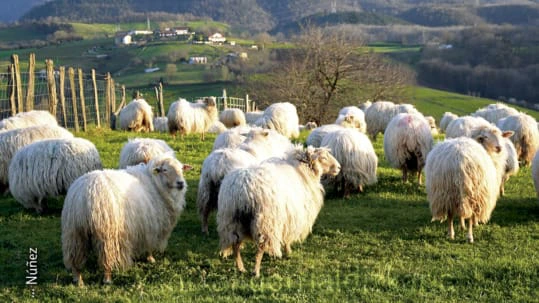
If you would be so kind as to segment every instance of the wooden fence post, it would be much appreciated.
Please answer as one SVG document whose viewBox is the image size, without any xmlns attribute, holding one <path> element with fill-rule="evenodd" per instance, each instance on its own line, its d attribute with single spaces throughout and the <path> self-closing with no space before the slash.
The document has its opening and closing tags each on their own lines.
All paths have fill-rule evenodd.
<svg viewBox="0 0 539 303">
<path fill-rule="evenodd" d="M 96 115 L 96 125 L 99 129 L 100 125 L 100 114 L 99 110 L 98 93 L 95 68 L 94 70 L 93 68 L 91 71 L 92 82 L 94 95 L 94 100 Z"/>
<path fill-rule="evenodd" d="M 11 61 L 14 67 L 15 79 L 15 92 L 17 107 L 17 112 L 22 112 L 24 111 L 23 104 L 22 87 L 22 83 L 20 71 L 19 58 L 17 54 L 13 54 L 11 57 Z"/>
<path fill-rule="evenodd" d="M 250 95 L 246 94 L 245 99 L 245 112 L 250 112 L 250 105 L 249 96 Z"/>
<path fill-rule="evenodd" d="M 65 101 L 65 66 L 60 66 L 59 69 L 59 90 L 60 96 L 61 112 L 61 116 L 63 119 L 63 123 L 65 128 L 69 127 L 68 126 L 67 121 L 67 117 Z"/>
<path fill-rule="evenodd" d="M 86 110 L 84 92 L 84 84 L 83 73 L 81 68 L 78 69 L 79 90 L 80 102 L 81 106 L 81 110 L 83 122 L 83 131 L 87 132 L 87 123 Z"/>
<path fill-rule="evenodd" d="M 227 96 L 226 89 L 223 89 L 222 97 L 223 99 L 223 109 L 227 109 L 228 108 L 227 101 Z"/>
<path fill-rule="evenodd" d="M 163 86 L 161 82 L 159 84 L 159 108 L 161 116 L 161 117 L 165 117 L 166 114 L 164 108 L 163 91 Z"/>
<path fill-rule="evenodd" d="M 72 104 L 74 120 L 75 131 L 79 133 L 79 123 L 78 118 L 77 99 L 76 95 L 75 78 L 75 73 L 73 67 L 69 67 L 68 72 L 69 79 L 70 83 L 71 92 Z"/>
<path fill-rule="evenodd" d="M 111 76 L 111 110 L 112 112 L 116 112 L 116 99 L 115 82 L 114 80 Z"/>
<path fill-rule="evenodd" d="M 55 74 L 54 72 L 53 61 L 49 59 L 47 60 L 46 61 L 46 67 L 47 81 L 49 100 L 49 112 L 55 117 L 56 117 L 57 107 L 57 95 L 56 91 Z"/>
<path fill-rule="evenodd" d="M 115 128 L 111 123 L 111 81 L 111 77 L 110 73 L 107 73 L 105 79 L 106 84 L 105 93 L 106 98 L 105 107 L 105 117 L 107 124 L 112 128 L 110 129 L 115 129 Z M 115 124 L 115 120 L 114 118 L 114 122 Z"/>
<path fill-rule="evenodd" d="M 35 82 L 35 53 L 30 53 L 29 57 L 28 74 L 26 97 L 25 110 L 29 111 L 33 110 L 34 106 L 34 102 Z"/>
<path fill-rule="evenodd" d="M 10 102 L 11 111 L 11 115 L 13 116 L 17 114 L 17 107 L 15 95 L 15 71 L 14 66 L 15 65 L 11 64 L 8 68 L 8 73 L 9 71 L 10 76 L 8 80 L 8 94 Z"/>
</svg>

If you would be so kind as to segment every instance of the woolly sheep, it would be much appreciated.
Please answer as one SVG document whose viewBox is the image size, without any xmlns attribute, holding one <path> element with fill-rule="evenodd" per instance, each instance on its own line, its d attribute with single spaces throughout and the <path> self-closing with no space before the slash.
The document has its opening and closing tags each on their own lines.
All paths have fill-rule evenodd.
<svg viewBox="0 0 539 303">
<path fill-rule="evenodd" d="M 215 121 L 210 127 L 207 132 L 209 133 L 220 134 L 226 131 L 227 129 L 227 128 L 223 123 L 219 121 Z"/>
<path fill-rule="evenodd" d="M 317 126 L 316 122 L 312 121 L 308 122 L 304 125 L 299 124 L 299 130 L 300 132 L 304 130 L 311 130 L 316 128 Z"/>
<path fill-rule="evenodd" d="M 253 111 L 251 112 L 245 112 L 244 114 L 246 119 L 246 123 L 250 125 L 255 125 L 257 120 L 261 118 L 263 114 L 263 111 Z"/>
<path fill-rule="evenodd" d="M 347 128 L 343 128 L 328 134 L 323 138 L 321 145 L 323 147 L 329 148 L 332 154 L 342 166 L 341 171 L 337 177 L 325 180 L 325 184 L 334 184 L 337 189 L 340 185 L 344 197 L 348 197 L 353 187 L 362 193 L 364 185 L 370 185 L 377 182 L 376 170 L 377 170 L 378 159 L 371 142 L 366 135 L 353 129 Z"/>
<path fill-rule="evenodd" d="M 221 112 L 219 116 L 219 120 L 228 128 L 236 127 L 237 126 L 246 125 L 246 120 L 244 112 L 240 109 L 234 108 L 229 108 L 231 109 L 226 109 Z"/>
<path fill-rule="evenodd" d="M 292 104 L 288 102 L 282 102 L 280 103 L 274 103 L 264 110 L 262 117 L 255 122 L 256 125 L 267 129 L 273 129 L 285 136 L 289 138 L 299 138 L 299 119 L 297 113 L 296 107 Z"/>
<path fill-rule="evenodd" d="M 442 133 L 445 133 L 449 123 L 458 118 L 458 115 L 455 114 L 450 112 L 445 112 L 442 117 L 440 121 L 440 125 L 439 126 Z"/>
<path fill-rule="evenodd" d="M 371 139 L 375 140 L 378 133 L 383 133 L 392 118 L 396 115 L 400 113 L 417 113 L 418 111 L 410 104 L 395 104 L 389 101 L 377 101 L 372 104 L 365 112 L 365 118 L 367 126 L 367 132 Z"/>
<path fill-rule="evenodd" d="M 341 124 L 342 120 L 348 118 L 353 127 L 358 128 L 362 133 L 366 133 L 367 127 L 365 120 L 365 115 L 362 110 L 355 106 L 348 106 L 343 108 L 339 111 L 337 121 L 336 119 L 335 124 Z"/>
<path fill-rule="evenodd" d="M 151 106 L 143 99 L 133 99 L 130 103 L 125 106 L 119 113 L 120 129 L 138 132 L 148 132 L 154 130 L 153 121 L 153 112 Z"/>
<path fill-rule="evenodd" d="M 492 125 L 483 118 L 479 117 L 467 116 L 463 116 L 457 118 L 449 123 L 446 129 L 446 138 L 454 138 L 462 136 L 470 137 L 472 130 L 477 127 L 483 126 L 487 126 Z"/>
<path fill-rule="evenodd" d="M 236 170 L 228 174 L 223 180 L 218 198 L 217 228 L 220 240 L 221 255 L 225 257 L 234 254 L 236 265 L 240 272 L 245 272 L 240 250 L 245 239 L 252 239 L 257 248 L 253 273 L 259 278 L 261 261 L 264 253 L 279 257 L 283 255 L 280 247 L 284 246 L 285 253 L 290 254 L 292 243 L 302 241 L 310 234 L 312 227 L 323 204 L 324 190 L 320 183 L 320 179 L 323 174 L 328 174 L 334 176 L 339 173 L 340 165 L 327 149 L 309 147 L 305 149 L 298 147 L 289 153 L 287 157 L 283 159 L 273 158 L 258 165 Z"/>
<path fill-rule="evenodd" d="M 433 139 L 430 126 L 425 118 L 420 114 L 409 114 L 403 113 L 396 116 L 392 119 L 385 130 L 383 143 L 385 156 L 391 167 L 402 170 L 402 179 L 405 183 L 408 178 L 408 171 L 416 172 L 419 185 L 421 183 L 421 173 L 425 163 L 427 155 L 433 147 Z"/>
<path fill-rule="evenodd" d="M 129 139 L 127 143 L 124 144 L 120 153 L 119 168 L 122 169 L 128 166 L 136 165 L 140 163 L 147 163 L 155 156 L 169 152 L 173 152 L 172 148 L 164 141 L 159 139 L 143 138 L 137 138 L 133 139 Z"/>
<path fill-rule="evenodd" d="M 472 114 L 472 116 L 481 117 L 491 123 L 497 123 L 498 120 L 509 116 L 518 114 L 519 112 L 517 110 L 502 103 L 496 103 L 494 104 L 490 104 L 487 106 L 478 110 Z"/>
<path fill-rule="evenodd" d="M 315 147 L 320 147 L 323 139 L 328 133 L 345 128 L 355 128 L 353 121 L 351 116 L 344 116 L 343 119 L 337 119 L 335 124 L 329 124 L 323 125 L 312 130 L 308 136 L 306 140 L 306 144 L 311 145 Z"/>
<path fill-rule="evenodd" d="M 508 181 L 510 177 L 517 174 L 519 170 L 519 166 L 518 157 L 515 147 L 511 140 L 508 138 L 503 138 L 503 141 L 506 152 L 506 156 L 505 167 L 501 185 L 500 188 L 500 194 L 502 197 L 505 193 L 504 187 L 506 182 Z"/>
<path fill-rule="evenodd" d="M 168 239 L 185 205 L 185 196 L 187 185 L 182 172 L 191 169 L 189 165 L 184 165 L 171 154 L 163 154 L 153 158 L 148 164 L 131 166 L 124 170 L 115 170 L 93 171 L 78 178 L 70 187 L 66 196 L 61 216 L 62 244 L 63 258 L 66 268 L 71 270 L 74 284 L 83 285 L 81 271 L 92 249 L 96 252 L 98 265 L 104 269 L 104 283 L 111 283 L 111 270 L 127 268 L 132 265 L 134 259 L 145 256 L 149 262 L 154 262 L 153 253 L 156 251 L 163 252 L 167 245 Z"/>
<path fill-rule="evenodd" d="M 31 110 L 33 111 L 23 112 L 19 113 L 11 117 L 0 120 L 0 131 L 6 131 L 8 130 L 44 124 L 51 126 L 58 125 L 56 118 L 49 112 L 40 110 Z"/>
<path fill-rule="evenodd" d="M 288 138 L 274 130 L 270 129 L 265 129 L 253 128 L 247 135 L 246 140 L 237 147 L 248 152 L 260 161 L 264 160 L 271 157 L 279 157 L 284 156 L 285 153 L 293 147 L 293 145 Z"/>
<path fill-rule="evenodd" d="M 90 171 L 102 169 L 102 164 L 97 150 L 93 143 L 85 139 L 79 138 L 70 138 L 66 139 L 50 139 L 38 141 L 21 148 L 13 157 L 8 171 L 10 191 L 14 198 L 26 208 L 33 208 L 39 213 L 43 213 L 47 208 L 45 198 L 51 196 L 56 197 L 67 192 L 68 188 L 75 179 Z"/>
<path fill-rule="evenodd" d="M 427 197 L 430 207 L 433 220 L 448 220 L 448 236 L 454 240 L 453 217 L 460 216 L 461 228 L 465 228 L 464 220 L 469 219 L 467 236 L 468 242 L 473 243 L 473 226 L 480 222 L 487 222 L 494 208 L 499 194 L 505 166 L 505 152 L 502 138 L 511 136 L 512 132 L 502 132 L 494 127 L 479 127 L 474 130 L 470 137 L 460 137 L 447 140 L 436 145 L 428 155 L 425 168 Z"/>
<path fill-rule="evenodd" d="M 372 105 L 372 102 L 368 100 L 362 103 L 360 103 L 358 107 L 364 112 Z"/>
<path fill-rule="evenodd" d="M 171 104 L 167 115 L 168 119 L 168 123 L 170 133 L 175 136 L 178 131 L 181 136 L 193 133 L 201 133 L 201 139 L 204 140 L 205 134 L 209 129 L 218 119 L 218 114 L 216 105 L 216 101 L 214 97 L 208 97 L 204 99 L 204 103 L 191 103 L 184 99 L 181 99 Z"/>
<path fill-rule="evenodd" d="M 537 198 L 539 198 L 539 152 L 536 152 L 536 153 L 532 161 L 531 168 L 532 177 Z"/>
<path fill-rule="evenodd" d="M 229 129 L 226 130 L 217 136 L 214 142 L 212 150 L 216 150 L 222 148 L 235 148 L 245 141 L 249 132 L 252 128 L 247 125 L 243 126 L 240 126 Z"/>
<path fill-rule="evenodd" d="M 528 166 L 531 162 L 534 156 L 536 151 L 539 147 L 539 132 L 536 120 L 532 117 L 524 113 L 520 113 L 516 115 L 509 116 L 499 121 L 498 125 L 501 130 L 513 131 L 515 134 L 510 138 L 513 143 L 520 161 L 522 161 L 524 166 Z"/>
<path fill-rule="evenodd" d="M 438 134 L 438 130 L 436 124 L 435 118 L 432 116 L 426 116 L 423 118 L 425 118 L 428 124 L 431 131 L 431 134 L 434 136 Z"/>
<path fill-rule="evenodd" d="M 167 133 L 169 132 L 168 125 L 168 118 L 166 117 L 154 117 L 153 122 L 154 130 L 161 133 Z"/>
<path fill-rule="evenodd" d="M 0 159 L 0 189 L 3 193 L 8 187 L 8 170 L 12 158 L 19 149 L 34 142 L 45 139 L 62 138 L 73 138 L 73 135 L 67 130 L 61 127 L 52 125 L 38 125 L 29 127 L 10 130 L 0 133 Z"/>
</svg>

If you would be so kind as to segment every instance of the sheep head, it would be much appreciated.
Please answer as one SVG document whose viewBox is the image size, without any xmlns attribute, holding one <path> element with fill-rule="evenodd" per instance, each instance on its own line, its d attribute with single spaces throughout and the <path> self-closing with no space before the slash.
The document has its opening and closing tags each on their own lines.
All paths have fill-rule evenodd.
<svg viewBox="0 0 539 303">
<path fill-rule="evenodd" d="M 304 151 L 300 151 L 296 148 L 298 160 L 301 162 L 308 164 L 309 168 L 318 176 L 325 175 L 336 176 L 340 171 L 340 165 L 338 161 L 332 156 L 329 149 L 325 148 L 315 148 L 309 145 Z"/>
<path fill-rule="evenodd" d="M 216 107 L 217 103 L 216 105 L 216 98 L 212 96 L 213 97 L 206 97 L 204 100 L 204 105 L 205 103 L 207 107 Z"/>
<path fill-rule="evenodd" d="M 501 132 L 497 127 L 493 126 L 481 126 L 472 130 L 471 137 L 482 145 L 489 154 L 500 153 L 503 147 L 503 142 L 502 138 L 507 138 L 511 137 L 514 133 L 513 131 L 507 131 Z"/>
<path fill-rule="evenodd" d="M 183 171 L 187 171 L 193 168 L 188 165 L 183 164 L 175 158 L 172 152 L 168 152 L 153 158 L 148 165 L 150 170 L 152 173 L 157 184 L 166 189 L 170 191 L 175 190 L 182 192 L 186 192 L 187 184 L 183 176 Z"/>
</svg>

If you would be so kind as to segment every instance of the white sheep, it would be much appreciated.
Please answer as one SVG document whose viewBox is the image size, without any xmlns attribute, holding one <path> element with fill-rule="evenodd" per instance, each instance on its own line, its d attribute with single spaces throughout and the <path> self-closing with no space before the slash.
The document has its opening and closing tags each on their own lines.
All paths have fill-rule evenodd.
<svg viewBox="0 0 539 303">
<path fill-rule="evenodd" d="M 463 116 L 455 119 L 449 123 L 446 129 L 446 138 L 454 138 L 462 136 L 470 137 L 472 129 L 482 126 L 487 126 L 492 125 L 482 117 L 467 116 Z"/>
<path fill-rule="evenodd" d="M 496 124 L 498 120 L 509 116 L 519 114 L 518 110 L 517 110 L 502 103 L 496 103 L 494 104 L 489 104 L 488 106 L 478 109 L 476 112 L 472 113 L 472 116 L 481 117 L 488 121 L 488 122 Z"/>
<path fill-rule="evenodd" d="M 360 103 L 358 107 L 364 112 L 372 105 L 372 102 L 369 100 L 366 101 L 361 103 Z"/>
<path fill-rule="evenodd" d="M 154 130 L 153 121 L 153 112 L 151 106 L 143 99 L 133 99 L 130 103 L 125 106 L 119 113 L 120 129 L 124 130 L 128 130 L 138 132 L 149 132 Z"/>
<path fill-rule="evenodd" d="M 509 179 L 512 176 L 517 174 L 519 170 L 518 154 L 514 145 L 510 138 L 505 138 L 504 136 L 503 140 L 504 146 L 506 153 L 506 157 L 504 173 L 501 184 L 500 189 L 500 194 L 502 197 L 505 193 L 505 184 Z"/>
<path fill-rule="evenodd" d="M 168 125 L 168 118 L 166 117 L 154 117 L 153 122 L 154 130 L 157 132 L 163 133 L 167 133 L 169 132 Z"/>
<path fill-rule="evenodd" d="M 426 119 L 431 131 L 431 134 L 434 136 L 439 134 L 436 124 L 435 118 L 432 116 L 425 116 L 424 118 Z"/>
<path fill-rule="evenodd" d="M 219 121 L 215 121 L 210 127 L 207 132 L 209 133 L 220 134 L 226 131 L 227 129 L 227 128 L 223 123 Z"/>
<path fill-rule="evenodd" d="M 415 172 L 417 175 L 418 184 L 421 184 L 421 173 L 425 163 L 427 155 L 432 148 L 434 142 L 430 127 L 426 119 L 420 114 L 409 114 L 403 113 L 395 116 L 390 122 L 385 130 L 383 143 L 385 156 L 391 167 L 402 170 L 402 179 L 405 183 L 408 178 L 408 171 Z"/>
<path fill-rule="evenodd" d="M 228 128 L 230 128 L 238 126 L 246 125 L 246 118 L 244 113 L 241 109 L 235 108 L 230 108 L 222 111 L 219 115 L 219 120 Z"/>
<path fill-rule="evenodd" d="M 275 103 L 266 108 L 261 118 L 260 118 L 254 123 L 258 126 L 268 129 L 273 129 L 285 136 L 289 138 L 299 138 L 299 119 L 297 113 L 296 107 L 292 104 L 288 102 L 282 102 L 280 103 Z"/>
<path fill-rule="evenodd" d="M 305 124 L 306 125 L 299 125 L 299 130 L 300 132 L 304 130 L 310 130 L 308 131 L 315 129 L 317 127 L 318 127 L 316 122 L 312 121 L 310 121 Z"/>
<path fill-rule="evenodd" d="M 261 118 L 263 114 L 263 111 L 253 111 L 251 112 L 245 112 L 244 114 L 246 119 L 246 123 L 250 125 L 255 125 L 257 120 Z"/>
<path fill-rule="evenodd" d="M 302 241 L 310 234 L 313 225 L 323 204 L 324 190 L 320 183 L 321 175 L 328 174 L 334 176 L 339 173 L 340 165 L 327 149 L 309 147 L 305 149 L 298 147 L 289 153 L 287 157 L 283 159 L 273 158 L 258 165 L 233 171 L 224 178 L 218 197 L 217 227 L 220 240 L 221 255 L 225 257 L 234 254 L 237 267 L 239 271 L 244 272 L 245 268 L 240 254 L 240 250 L 245 239 L 252 239 L 257 248 L 253 273 L 259 278 L 261 261 L 264 253 L 278 257 L 282 256 L 282 245 L 288 255 L 291 251 L 291 243 Z"/>
<path fill-rule="evenodd" d="M 260 161 L 264 160 L 271 157 L 279 157 L 284 156 L 285 153 L 293 147 L 293 145 L 288 138 L 274 130 L 268 129 L 253 128 L 247 135 L 246 140 L 237 147 L 244 150 L 251 154 Z"/>
<path fill-rule="evenodd" d="M 119 168 L 122 169 L 128 166 L 136 165 L 140 163 L 148 163 L 152 158 L 156 156 L 164 153 L 173 152 L 172 148 L 163 140 L 158 139 L 146 138 L 136 138 L 134 139 L 129 139 L 127 143 L 125 143 L 120 152 Z"/>
<path fill-rule="evenodd" d="M 81 271 L 92 249 L 96 252 L 98 265 L 104 269 L 104 283 L 111 283 L 111 270 L 116 269 L 123 269 L 131 266 L 135 258 L 146 257 L 149 262 L 154 262 L 153 253 L 157 251 L 163 252 L 167 245 L 168 239 L 185 205 L 185 196 L 187 185 L 182 173 L 192 167 L 182 164 L 171 154 L 163 154 L 153 158 L 148 164 L 131 166 L 124 170 L 107 170 L 90 172 L 77 179 L 70 187 L 65 199 L 61 217 L 62 243 L 63 258 L 66 268 L 71 270 L 74 284 L 83 285 Z"/>
<path fill-rule="evenodd" d="M 355 128 L 359 129 L 362 133 L 366 133 L 367 127 L 365 120 L 365 115 L 362 110 L 355 106 L 348 106 L 343 108 L 339 111 L 338 116 L 334 124 L 342 124 L 343 120 L 347 119 L 350 124 Z"/>
<path fill-rule="evenodd" d="M 8 188 L 8 170 L 12 158 L 19 149 L 34 142 L 45 139 L 62 138 L 73 138 L 73 135 L 67 130 L 61 127 L 53 125 L 38 125 L 24 128 L 13 129 L 0 133 L 0 192 L 5 192 Z"/>
<path fill-rule="evenodd" d="M 205 134 L 218 119 L 218 113 L 216 105 L 216 101 L 214 97 L 206 97 L 203 103 L 191 103 L 184 99 L 181 99 L 171 104 L 167 115 L 168 119 L 170 133 L 174 136 L 178 131 L 181 136 L 193 133 L 201 133 L 201 139 L 204 140 Z"/>
<path fill-rule="evenodd" d="M 539 198 L 539 152 L 536 152 L 536 153 L 532 161 L 531 168 L 531 172 L 535 190 L 537 198 Z"/>
<path fill-rule="evenodd" d="M 79 138 L 70 138 L 66 139 L 50 139 L 37 141 L 22 148 L 12 158 L 8 173 L 10 191 L 14 198 L 26 208 L 35 209 L 39 214 L 47 210 L 47 204 L 45 198 L 58 196 L 66 193 L 72 182 L 85 173 L 102 168 L 102 164 L 97 150 L 93 143 L 85 139 Z"/>
<path fill-rule="evenodd" d="M 470 137 L 456 137 L 437 144 L 428 155 L 425 169 L 427 198 L 429 202 L 433 220 L 448 220 L 448 236 L 454 240 L 453 218 L 459 215 L 462 229 L 466 228 L 463 220 L 468 219 L 468 227 L 467 238 L 470 243 L 474 242 L 473 235 L 473 226 L 479 223 L 488 221 L 495 206 L 499 194 L 505 168 L 506 153 L 502 138 L 511 136 L 512 132 L 502 132 L 494 126 L 475 128 Z"/>
<path fill-rule="evenodd" d="M 450 112 L 445 112 L 442 117 L 440 121 L 440 125 L 439 126 L 442 133 L 445 133 L 448 126 L 452 121 L 458 118 L 458 115 L 455 114 Z"/>
<path fill-rule="evenodd" d="M 378 133 L 383 133 L 392 118 L 396 115 L 400 113 L 417 113 L 418 111 L 410 104 L 395 104 L 389 101 L 377 101 L 372 104 L 365 112 L 365 118 L 367 126 L 367 132 L 371 139 L 375 140 Z"/>
<path fill-rule="evenodd" d="M 343 129 L 328 133 L 322 140 L 321 146 L 330 149 L 331 153 L 341 165 L 341 172 L 334 178 L 327 179 L 324 183 L 328 184 L 333 184 L 337 189 L 340 187 L 344 197 L 348 197 L 353 189 L 357 189 L 360 193 L 365 185 L 371 185 L 377 182 L 377 178 L 376 173 L 377 169 L 378 159 L 371 142 L 366 135 L 351 128 L 341 128 Z"/>
<path fill-rule="evenodd" d="M 501 130 L 513 131 L 515 134 L 510 138 L 515 147 L 519 160 L 522 161 L 524 166 L 528 166 L 531 162 L 534 156 L 536 151 L 539 147 L 539 132 L 536 120 L 532 117 L 524 113 L 520 113 L 515 115 L 509 116 L 499 121 L 498 126 Z"/>
<path fill-rule="evenodd" d="M 58 124 L 56 119 L 50 112 L 41 110 L 31 110 L 33 111 L 23 112 L 19 113 L 11 117 L 0 120 L 0 131 L 6 131 L 8 130 L 44 124 L 48 125 L 53 126 Z"/>
<path fill-rule="evenodd" d="M 353 117 L 349 116 L 343 116 L 342 119 L 338 118 L 334 124 L 329 124 L 323 125 L 312 130 L 308 136 L 306 140 L 306 145 L 311 145 L 315 147 L 320 147 L 323 139 L 328 133 L 345 128 L 355 128 L 355 124 L 353 120 Z"/>
<path fill-rule="evenodd" d="M 218 135 L 215 140 L 213 145 L 212 150 L 216 150 L 222 148 L 235 148 L 245 141 L 247 137 L 247 135 L 250 131 L 253 128 L 248 125 L 240 126 L 228 129 Z"/>
</svg>

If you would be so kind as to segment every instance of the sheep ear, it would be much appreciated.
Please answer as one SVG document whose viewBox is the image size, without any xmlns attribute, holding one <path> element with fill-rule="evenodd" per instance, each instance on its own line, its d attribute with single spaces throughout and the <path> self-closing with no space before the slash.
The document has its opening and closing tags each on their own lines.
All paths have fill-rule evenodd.
<svg viewBox="0 0 539 303">
<path fill-rule="evenodd" d="M 187 164 L 184 164 L 182 168 L 183 171 L 188 171 L 192 169 L 193 167 Z"/>
<path fill-rule="evenodd" d="M 507 138 L 508 138 L 514 135 L 514 132 L 512 131 L 505 131 L 502 133 L 502 137 Z"/>
<path fill-rule="evenodd" d="M 153 174 L 156 175 L 160 173 L 161 171 L 162 170 L 158 167 L 155 167 L 152 171 Z"/>
<path fill-rule="evenodd" d="M 262 133 L 263 136 L 268 136 L 269 134 L 269 130 L 263 130 Z"/>
</svg>

